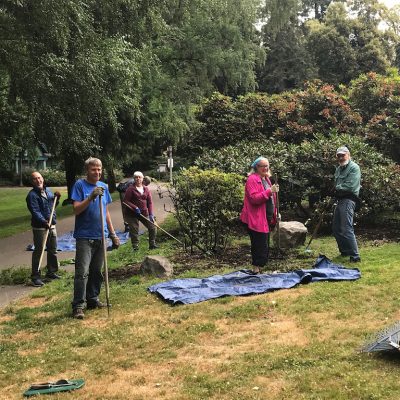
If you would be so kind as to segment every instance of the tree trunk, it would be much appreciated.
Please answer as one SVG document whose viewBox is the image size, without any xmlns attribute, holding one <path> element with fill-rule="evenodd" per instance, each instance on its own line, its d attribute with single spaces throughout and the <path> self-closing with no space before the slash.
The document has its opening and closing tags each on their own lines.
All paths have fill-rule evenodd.
<svg viewBox="0 0 400 400">
<path fill-rule="evenodd" d="M 62 202 L 63 205 L 72 203 L 71 195 L 73 186 L 76 180 L 76 176 L 78 175 L 80 170 L 79 166 L 82 164 L 81 161 L 77 161 L 75 157 L 67 156 L 66 155 L 64 162 L 65 166 L 66 178 L 68 194 L 68 198 Z"/>
</svg>

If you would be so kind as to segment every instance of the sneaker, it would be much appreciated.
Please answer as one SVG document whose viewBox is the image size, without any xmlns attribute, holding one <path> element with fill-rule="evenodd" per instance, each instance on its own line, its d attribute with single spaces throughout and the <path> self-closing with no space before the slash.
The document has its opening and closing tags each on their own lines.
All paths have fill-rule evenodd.
<svg viewBox="0 0 400 400">
<path fill-rule="evenodd" d="M 45 277 L 45 278 L 50 280 L 61 279 L 61 276 L 53 272 L 51 273 L 47 273 Z"/>
<path fill-rule="evenodd" d="M 361 258 L 358 256 L 350 256 L 350 257 L 349 261 L 353 263 L 361 262 Z"/>
<path fill-rule="evenodd" d="M 82 319 L 80 320 L 84 319 L 84 316 L 83 309 L 79 308 L 73 310 L 73 318 L 78 319 Z"/>
<path fill-rule="evenodd" d="M 159 246 L 155 244 L 153 244 L 149 246 L 149 250 L 155 249 L 159 248 Z"/>
<path fill-rule="evenodd" d="M 44 282 L 39 278 L 32 278 L 31 282 L 34 287 L 42 287 L 44 284 Z"/>
<path fill-rule="evenodd" d="M 107 307 L 107 304 L 102 302 L 98 300 L 96 302 L 92 303 L 88 303 L 87 305 L 87 309 L 90 309 L 103 308 Z M 111 308 L 111 303 L 110 306 Z"/>
</svg>

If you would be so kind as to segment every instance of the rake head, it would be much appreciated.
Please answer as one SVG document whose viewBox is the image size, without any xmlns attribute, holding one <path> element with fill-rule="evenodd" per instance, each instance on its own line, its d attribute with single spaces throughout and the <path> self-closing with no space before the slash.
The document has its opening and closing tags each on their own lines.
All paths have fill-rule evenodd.
<svg viewBox="0 0 400 400">
<path fill-rule="evenodd" d="M 393 325 L 382 330 L 375 334 L 375 338 L 363 346 L 360 350 L 362 352 L 390 351 L 400 350 L 400 320 Z"/>
</svg>

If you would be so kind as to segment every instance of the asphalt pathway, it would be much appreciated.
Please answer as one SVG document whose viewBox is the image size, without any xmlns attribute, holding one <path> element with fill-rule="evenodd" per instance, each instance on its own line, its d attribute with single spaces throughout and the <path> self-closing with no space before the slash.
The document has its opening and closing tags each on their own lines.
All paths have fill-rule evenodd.
<svg viewBox="0 0 400 400">
<path fill-rule="evenodd" d="M 12 267 L 30 267 L 31 263 L 32 252 L 26 250 L 27 246 L 33 242 L 32 232 L 30 229 L 25 232 L 6 238 L 0 240 L 0 271 Z M 154 213 L 158 223 L 162 223 L 165 218 L 168 214 L 167 210 L 171 210 L 171 202 L 169 197 L 165 194 L 161 199 L 157 192 L 157 187 L 153 182 L 150 185 L 154 207 Z M 0 307 L 4 307 L 14 300 L 19 298 L 35 288 L 22 285 L 16 285 L 14 286 L 0 286 Z M 109 207 L 113 225 L 116 230 L 124 230 L 120 201 L 116 199 Z M 57 221 L 57 234 L 60 236 L 74 230 L 75 217 L 71 216 Z M 58 258 L 60 261 L 75 258 L 75 251 L 71 252 L 58 252 Z M 45 264 L 45 254 L 43 264 Z"/>
</svg>

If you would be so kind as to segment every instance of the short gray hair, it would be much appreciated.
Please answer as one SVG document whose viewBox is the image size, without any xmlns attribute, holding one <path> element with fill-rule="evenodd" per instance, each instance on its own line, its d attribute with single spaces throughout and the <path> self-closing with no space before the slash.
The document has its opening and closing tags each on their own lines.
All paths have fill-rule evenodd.
<svg viewBox="0 0 400 400">
<path fill-rule="evenodd" d="M 85 169 L 88 170 L 89 166 L 92 165 L 98 165 L 102 166 L 102 163 L 100 159 L 92 157 L 90 157 L 86 160 L 85 161 Z"/>
<path fill-rule="evenodd" d="M 135 171 L 133 175 L 133 177 L 137 177 L 138 176 L 144 178 L 144 177 L 143 173 L 139 171 Z"/>
</svg>

